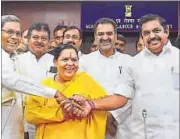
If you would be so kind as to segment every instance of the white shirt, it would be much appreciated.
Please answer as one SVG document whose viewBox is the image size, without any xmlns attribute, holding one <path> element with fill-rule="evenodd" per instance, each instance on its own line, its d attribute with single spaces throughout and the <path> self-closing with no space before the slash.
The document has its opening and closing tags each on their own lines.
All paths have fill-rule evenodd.
<svg viewBox="0 0 180 139">
<path fill-rule="evenodd" d="M 145 139 L 146 133 L 148 139 L 179 139 L 179 49 L 173 47 L 169 42 L 163 47 L 163 51 L 157 56 L 153 54 L 146 48 L 140 53 L 133 58 L 131 66 L 130 65 L 129 70 L 126 74 L 123 82 L 117 88 L 116 92 L 124 96 L 132 99 L 132 134 L 131 139 Z M 144 119 L 142 113 L 143 109 L 147 111 L 147 115 L 144 123 Z"/>
<path fill-rule="evenodd" d="M 40 83 L 42 79 L 46 78 L 49 75 L 47 74 L 50 69 L 51 66 L 54 66 L 53 61 L 53 55 L 47 53 L 40 57 L 40 58 L 37 62 L 36 56 L 32 53 L 29 50 L 29 52 L 19 55 L 19 56 L 15 61 L 15 68 L 19 73 L 28 77 L 35 81 L 36 83 Z M 29 133 L 29 137 L 30 139 L 34 139 L 35 135 L 35 126 L 27 123 L 25 121 L 25 131 Z"/>
<path fill-rule="evenodd" d="M 53 55 L 47 53 L 45 54 L 37 61 L 36 56 L 29 51 L 29 52 L 19 55 L 15 62 L 15 67 L 18 73 L 19 72 L 21 74 L 31 78 L 33 80 L 37 83 L 40 83 L 42 79 L 44 79 L 49 74 L 47 74 L 50 69 L 51 66 L 54 66 L 53 61 Z"/>
<path fill-rule="evenodd" d="M 56 92 L 56 90 L 49 88 L 44 87 L 39 84 L 37 84 L 32 80 L 29 78 L 19 74 L 16 72 L 15 71 L 13 66 L 13 62 L 10 58 L 10 55 L 7 53 L 2 49 L 2 86 L 6 88 L 12 89 L 16 91 L 23 92 L 26 94 L 42 96 L 43 97 L 51 97 L 53 98 Z M 3 91 L 2 94 L 3 96 Z"/>
<path fill-rule="evenodd" d="M 79 71 L 88 73 L 91 77 L 105 89 L 108 94 L 109 95 L 110 95 L 114 94 L 115 90 L 119 84 L 122 74 L 122 73 L 124 69 L 124 65 L 132 58 L 129 55 L 120 53 L 115 51 L 115 54 L 109 57 L 106 57 L 101 54 L 100 51 L 96 51 L 86 55 L 80 57 L 80 62 Z M 122 108 L 111 112 L 116 120 L 120 126 L 119 127 L 120 137 L 117 137 L 123 139 L 128 139 L 128 137 L 127 137 L 129 134 L 127 127 L 129 123 L 127 119 L 128 119 L 131 112 L 131 102 L 129 102 L 126 106 Z M 126 128 L 123 131 L 122 128 Z M 123 125 L 127 125 L 125 126 L 123 127 Z"/>
</svg>

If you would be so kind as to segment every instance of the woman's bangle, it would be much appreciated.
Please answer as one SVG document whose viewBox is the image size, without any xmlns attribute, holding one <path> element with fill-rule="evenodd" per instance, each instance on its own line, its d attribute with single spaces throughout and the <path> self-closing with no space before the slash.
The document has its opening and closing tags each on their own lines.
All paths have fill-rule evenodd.
<svg viewBox="0 0 180 139">
<path fill-rule="evenodd" d="M 87 100 L 87 101 L 91 108 L 91 111 L 95 109 L 95 105 L 93 101 L 89 100 Z"/>
</svg>

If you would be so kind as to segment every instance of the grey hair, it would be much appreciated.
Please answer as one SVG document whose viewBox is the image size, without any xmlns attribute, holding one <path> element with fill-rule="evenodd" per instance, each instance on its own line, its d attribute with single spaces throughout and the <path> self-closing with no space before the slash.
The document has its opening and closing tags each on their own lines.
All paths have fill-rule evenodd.
<svg viewBox="0 0 180 139">
<path fill-rule="evenodd" d="M 5 23 L 10 22 L 16 22 L 20 23 L 20 20 L 17 16 L 13 15 L 5 15 L 1 16 L 1 28 L 3 28 L 5 24 Z"/>
</svg>

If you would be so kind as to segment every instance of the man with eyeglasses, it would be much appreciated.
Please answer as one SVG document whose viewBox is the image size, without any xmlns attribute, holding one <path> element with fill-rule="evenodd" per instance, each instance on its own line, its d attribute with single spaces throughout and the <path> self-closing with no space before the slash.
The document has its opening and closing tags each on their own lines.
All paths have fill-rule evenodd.
<svg viewBox="0 0 180 139">
<path fill-rule="evenodd" d="M 82 54 L 80 50 L 81 45 L 82 41 L 82 32 L 78 27 L 74 26 L 71 26 L 67 28 L 64 32 L 63 37 L 64 35 L 63 44 L 68 44 L 68 43 L 72 45 L 76 48 L 78 48 L 76 49 L 80 52 L 78 53 L 80 57 Z"/>
<path fill-rule="evenodd" d="M 32 79 L 22 75 L 18 74 L 14 69 L 13 61 L 10 57 L 10 56 L 17 47 L 19 45 L 21 37 L 21 28 L 20 19 L 13 15 L 4 15 L 3 17 L 2 15 L 1 26 L 2 40 L 1 44 L 2 50 L 1 48 L 2 54 L 2 64 L 1 68 L 2 72 L 2 83 L 1 81 L 2 87 L 2 108 L 2 122 L 1 124 L 2 128 L 1 133 L 2 131 L 2 139 L 23 139 L 24 136 L 22 120 L 22 106 L 19 105 L 18 101 L 16 101 L 17 98 L 15 92 L 16 91 L 20 92 L 25 94 L 34 95 L 45 97 L 56 98 L 60 100 L 64 100 L 65 98 L 61 93 L 56 90 L 49 88 L 44 87 L 37 83 L 33 80 Z"/>
<path fill-rule="evenodd" d="M 119 52 L 124 53 L 126 44 L 126 41 L 124 36 L 120 34 L 118 34 L 117 37 L 117 39 L 115 43 L 116 50 Z"/>
</svg>

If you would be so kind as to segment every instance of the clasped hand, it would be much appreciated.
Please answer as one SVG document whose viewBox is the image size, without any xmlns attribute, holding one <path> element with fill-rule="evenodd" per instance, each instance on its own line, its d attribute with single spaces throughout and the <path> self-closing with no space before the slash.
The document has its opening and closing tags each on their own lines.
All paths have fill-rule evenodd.
<svg viewBox="0 0 180 139">
<path fill-rule="evenodd" d="M 82 96 L 78 95 L 74 95 L 70 98 L 67 98 L 61 101 L 60 102 L 60 107 L 61 107 L 65 118 L 68 119 L 79 119 L 79 120 L 89 115 L 92 110 L 92 109 L 89 103 L 88 104 L 88 99 Z"/>
</svg>

